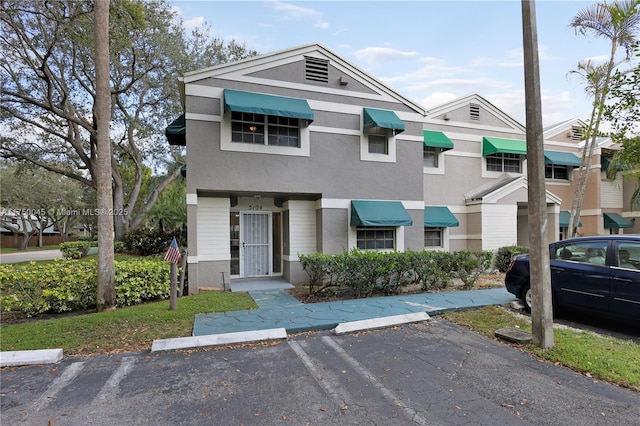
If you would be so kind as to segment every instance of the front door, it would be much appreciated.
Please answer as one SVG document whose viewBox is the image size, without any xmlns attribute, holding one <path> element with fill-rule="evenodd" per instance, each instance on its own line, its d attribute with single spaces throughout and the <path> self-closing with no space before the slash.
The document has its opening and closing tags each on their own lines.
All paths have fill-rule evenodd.
<svg viewBox="0 0 640 426">
<path fill-rule="evenodd" d="M 267 276 L 271 275 L 271 227 L 270 212 L 241 212 L 240 240 L 240 276 L 248 277 L 255 276 Z"/>
</svg>

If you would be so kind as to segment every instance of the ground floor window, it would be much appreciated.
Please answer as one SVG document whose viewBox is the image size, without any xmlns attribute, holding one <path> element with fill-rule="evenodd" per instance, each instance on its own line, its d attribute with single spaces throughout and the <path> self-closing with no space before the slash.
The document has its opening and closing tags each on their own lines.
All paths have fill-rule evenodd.
<svg viewBox="0 0 640 426">
<path fill-rule="evenodd" d="M 563 240 L 567 238 L 568 232 L 568 228 L 566 227 L 560 227 L 559 236 L 559 240 Z"/>
<path fill-rule="evenodd" d="M 389 249 L 393 250 L 395 247 L 395 232 L 394 228 L 378 227 L 363 227 L 361 228 L 357 228 L 357 248 L 360 250 L 372 250 Z"/>
<path fill-rule="evenodd" d="M 437 227 L 427 227 L 424 231 L 424 247 L 443 247 L 443 228 Z"/>
</svg>

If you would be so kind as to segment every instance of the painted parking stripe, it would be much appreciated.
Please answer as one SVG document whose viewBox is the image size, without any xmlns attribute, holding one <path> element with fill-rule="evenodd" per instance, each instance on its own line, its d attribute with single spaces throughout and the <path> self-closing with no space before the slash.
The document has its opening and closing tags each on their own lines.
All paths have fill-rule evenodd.
<svg viewBox="0 0 640 426">
<path fill-rule="evenodd" d="M 352 397 L 340 384 L 338 379 L 327 369 L 319 362 L 315 362 L 305 351 L 300 343 L 290 340 L 288 343 L 301 360 L 311 375 L 329 397 L 333 400 L 335 405 L 340 409 L 351 406 Z"/>
<path fill-rule="evenodd" d="M 131 357 L 124 357 L 117 370 L 112 374 L 93 401 L 91 406 L 101 405 L 109 402 L 116 396 L 119 391 L 119 384 L 124 379 L 135 363 L 135 359 Z"/>
<path fill-rule="evenodd" d="M 387 401 L 396 406 L 400 407 L 402 412 L 408 419 L 416 424 L 423 426 L 427 426 L 433 424 L 423 417 L 414 409 L 405 405 L 399 397 L 392 391 L 386 387 L 369 371 L 365 367 L 352 357 L 330 336 L 323 336 L 321 341 L 331 348 L 346 362 L 364 379 L 371 383 L 373 387 L 379 391 Z"/>
<path fill-rule="evenodd" d="M 39 411 L 45 407 L 54 399 L 58 392 L 70 383 L 81 372 L 84 367 L 84 362 L 76 362 L 69 365 L 62 374 L 53 381 L 45 393 L 40 396 L 33 404 L 33 411 Z"/>
</svg>

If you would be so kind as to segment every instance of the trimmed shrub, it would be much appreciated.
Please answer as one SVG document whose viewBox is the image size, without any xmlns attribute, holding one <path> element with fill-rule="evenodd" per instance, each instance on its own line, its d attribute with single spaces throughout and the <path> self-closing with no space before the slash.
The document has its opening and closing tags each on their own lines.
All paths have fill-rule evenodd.
<svg viewBox="0 0 640 426">
<path fill-rule="evenodd" d="M 472 288 L 481 273 L 489 269 L 491 265 L 493 257 L 493 251 L 479 251 L 463 250 L 461 251 L 454 252 L 454 266 L 455 274 L 463 283 L 463 287 L 466 289 Z"/>
<path fill-rule="evenodd" d="M 529 248 L 522 246 L 506 246 L 498 248 L 495 258 L 495 266 L 498 271 L 502 272 L 506 272 L 509 266 L 511 259 L 514 255 L 529 253 Z"/>
<path fill-rule="evenodd" d="M 165 253 L 171 242 L 173 237 L 177 239 L 179 244 L 181 244 L 181 231 L 164 231 L 158 228 L 137 228 L 132 230 L 127 231 L 124 236 L 123 241 L 126 251 L 143 256 Z"/>
<path fill-rule="evenodd" d="M 405 252 L 389 252 L 361 251 L 355 249 L 334 255 L 318 253 L 310 255 L 298 254 L 302 266 L 309 276 L 309 291 L 313 294 L 329 291 L 334 293 L 347 292 L 356 297 L 366 297 L 375 292 L 381 292 L 389 294 L 398 294 L 403 287 L 413 284 L 419 284 L 424 291 L 446 288 L 451 282 L 452 277 L 458 277 L 463 281 L 465 288 L 471 288 L 481 273 L 490 267 L 493 253 L 488 251 L 471 251 L 453 252 L 431 251 L 414 252 L 409 250 Z"/>
<path fill-rule="evenodd" d="M 25 265 L 0 265 L 0 303 L 3 311 L 18 311 L 30 316 L 42 313 L 58 313 L 91 308 L 95 307 L 97 286 L 97 262 L 93 260 L 80 262 L 76 260 L 64 259 L 57 259 L 51 263 L 41 263 L 31 262 Z M 115 261 L 115 276 L 116 298 L 118 306 L 128 306 L 146 301 L 167 298 L 170 291 L 170 264 L 160 258 Z"/>
<path fill-rule="evenodd" d="M 88 252 L 91 247 L 91 242 L 87 241 L 77 241 L 73 242 L 69 242 L 61 243 L 59 247 L 63 255 L 67 259 L 79 259 L 86 256 Z"/>
</svg>

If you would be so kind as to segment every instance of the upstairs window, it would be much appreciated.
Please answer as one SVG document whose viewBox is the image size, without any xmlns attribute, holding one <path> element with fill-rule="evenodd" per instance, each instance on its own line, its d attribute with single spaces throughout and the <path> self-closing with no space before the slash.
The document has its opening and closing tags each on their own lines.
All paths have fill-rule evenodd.
<svg viewBox="0 0 640 426">
<path fill-rule="evenodd" d="M 441 149 L 434 147 L 424 146 L 423 151 L 423 155 L 424 167 L 429 168 L 438 168 L 438 159 Z"/>
<path fill-rule="evenodd" d="M 243 143 L 264 145 L 294 147 L 300 147 L 300 138 L 299 119 L 295 118 L 274 116 L 260 114 L 232 111 L 232 124 L 231 141 L 235 143 Z"/>
<path fill-rule="evenodd" d="M 376 131 L 370 132 L 368 136 L 369 139 L 368 150 L 370 154 L 380 154 L 387 155 L 389 152 L 388 145 L 388 133 L 387 129 L 376 129 Z"/>
<path fill-rule="evenodd" d="M 494 153 L 496 154 L 486 155 L 486 167 L 487 171 L 495 172 L 510 173 L 521 173 L 521 156 L 517 154 L 505 153 Z"/>
<path fill-rule="evenodd" d="M 569 180 L 569 174 L 567 166 L 553 165 L 545 165 L 545 178 L 548 179 L 565 180 Z"/>
</svg>

